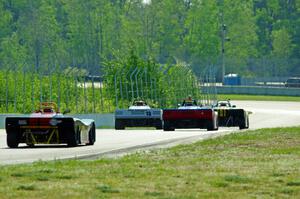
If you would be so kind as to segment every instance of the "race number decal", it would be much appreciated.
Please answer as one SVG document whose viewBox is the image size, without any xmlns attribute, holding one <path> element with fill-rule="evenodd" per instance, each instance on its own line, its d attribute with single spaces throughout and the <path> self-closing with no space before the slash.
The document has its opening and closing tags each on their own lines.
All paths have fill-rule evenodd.
<svg viewBox="0 0 300 199">
<path fill-rule="evenodd" d="M 220 109 L 219 112 L 220 117 L 226 117 L 226 112 L 228 111 L 224 109 Z"/>
</svg>

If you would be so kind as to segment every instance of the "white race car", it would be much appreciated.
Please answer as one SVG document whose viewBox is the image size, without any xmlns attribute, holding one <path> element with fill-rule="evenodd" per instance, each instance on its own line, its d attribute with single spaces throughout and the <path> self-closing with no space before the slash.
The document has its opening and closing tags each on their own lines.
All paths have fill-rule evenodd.
<svg viewBox="0 0 300 199">
<path fill-rule="evenodd" d="M 115 129 L 119 130 L 124 129 L 127 127 L 154 127 L 157 129 L 162 129 L 162 110 L 160 109 L 153 109 L 145 102 L 141 100 L 137 100 L 135 101 L 134 101 L 132 106 L 131 106 L 127 109 L 117 109 L 115 112 Z"/>
</svg>

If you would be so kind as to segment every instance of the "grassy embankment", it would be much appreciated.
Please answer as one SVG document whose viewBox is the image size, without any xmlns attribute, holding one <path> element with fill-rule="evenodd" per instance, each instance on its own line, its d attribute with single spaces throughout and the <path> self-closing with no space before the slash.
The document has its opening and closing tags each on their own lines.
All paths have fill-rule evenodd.
<svg viewBox="0 0 300 199">
<path fill-rule="evenodd" d="M 94 161 L 67 161 L 39 162 L 29 165 L 0 166 L 0 198 L 136 198 L 258 198 L 300 198 L 300 127 L 294 128 L 283 128 L 248 131 L 237 134 L 233 134 L 218 138 L 204 141 L 189 145 L 182 145 L 173 148 L 135 154 L 116 159 L 102 159 Z"/>
<path fill-rule="evenodd" d="M 296 102 L 300 102 L 300 97 L 292 96 L 271 96 L 253 95 L 233 95 L 218 94 L 218 100 L 225 100 L 229 99 L 234 100 L 243 100 L 260 101 L 287 101 Z"/>
</svg>

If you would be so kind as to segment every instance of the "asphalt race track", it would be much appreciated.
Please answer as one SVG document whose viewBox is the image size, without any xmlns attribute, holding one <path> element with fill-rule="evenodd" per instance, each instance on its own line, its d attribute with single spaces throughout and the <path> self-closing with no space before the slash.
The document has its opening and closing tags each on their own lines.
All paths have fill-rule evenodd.
<svg viewBox="0 0 300 199">
<path fill-rule="evenodd" d="M 235 132 L 241 132 L 236 128 L 219 128 L 219 131 L 210 131 L 194 129 L 186 130 L 177 130 L 173 132 L 165 132 L 162 130 L 124 130 L 118 131 L 111 129 L 97 129 L 97 136 L 95 145 L 91 146 L 82 146 L 71 148 L 69 148 L 64 145 L 43 145 L 30 148 L 25 145 L 19 145 L 19 148 L 15 149 L 8 148 L 6 144 L 6 134 L 4 129 L 0 130 L 0 164 L 8 164 L 27 163 L 42 160 L 73 159 L 75 158 L 86 159 L 90 159 L 105 155 L 112 156 L 125 154 L 137 150 L 144 150 L 154 148 L 159 148 L 172 146 L 181 143 L 187 143 Z M 300 126 L 300 102 L 273 102 L 251 101 L 231 101 L 239 108 L 243 108 L 253 113 L 250 116 L 250 129 L 254 129 L 289 126 Z"/>
</svg>

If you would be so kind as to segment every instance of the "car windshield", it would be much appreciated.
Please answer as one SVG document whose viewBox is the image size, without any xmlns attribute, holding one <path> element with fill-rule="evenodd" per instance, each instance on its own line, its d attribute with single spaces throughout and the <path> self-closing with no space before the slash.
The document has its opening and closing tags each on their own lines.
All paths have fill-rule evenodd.
<svg viewBox="0 0 300 199">
<path fill-rule="evenodd" d="M 143 101 L 136 101 L 132 104 L 135 106 L 143 106 L 148 105 Z"/>
<path fill-rule="evenodd" d="M 43 111 L 45 113 L 53 113 L 55 111 L 51 108 L 44 108 Z"/>
<path fill-rule="evenodd" d="M 57 109 L 57 105 L 55 103 L 51 102 L 41 102 L 39 105 L 39 109 L 38 107 L 37 112 L 48 113 L 55 113 L 60 111 Z"/>
<path fill-rule="evenodd" d="M 218 102 L 217 106 L 222 107 L 230 107 L 230 103 L 228 102 Z"/>
</svg>

